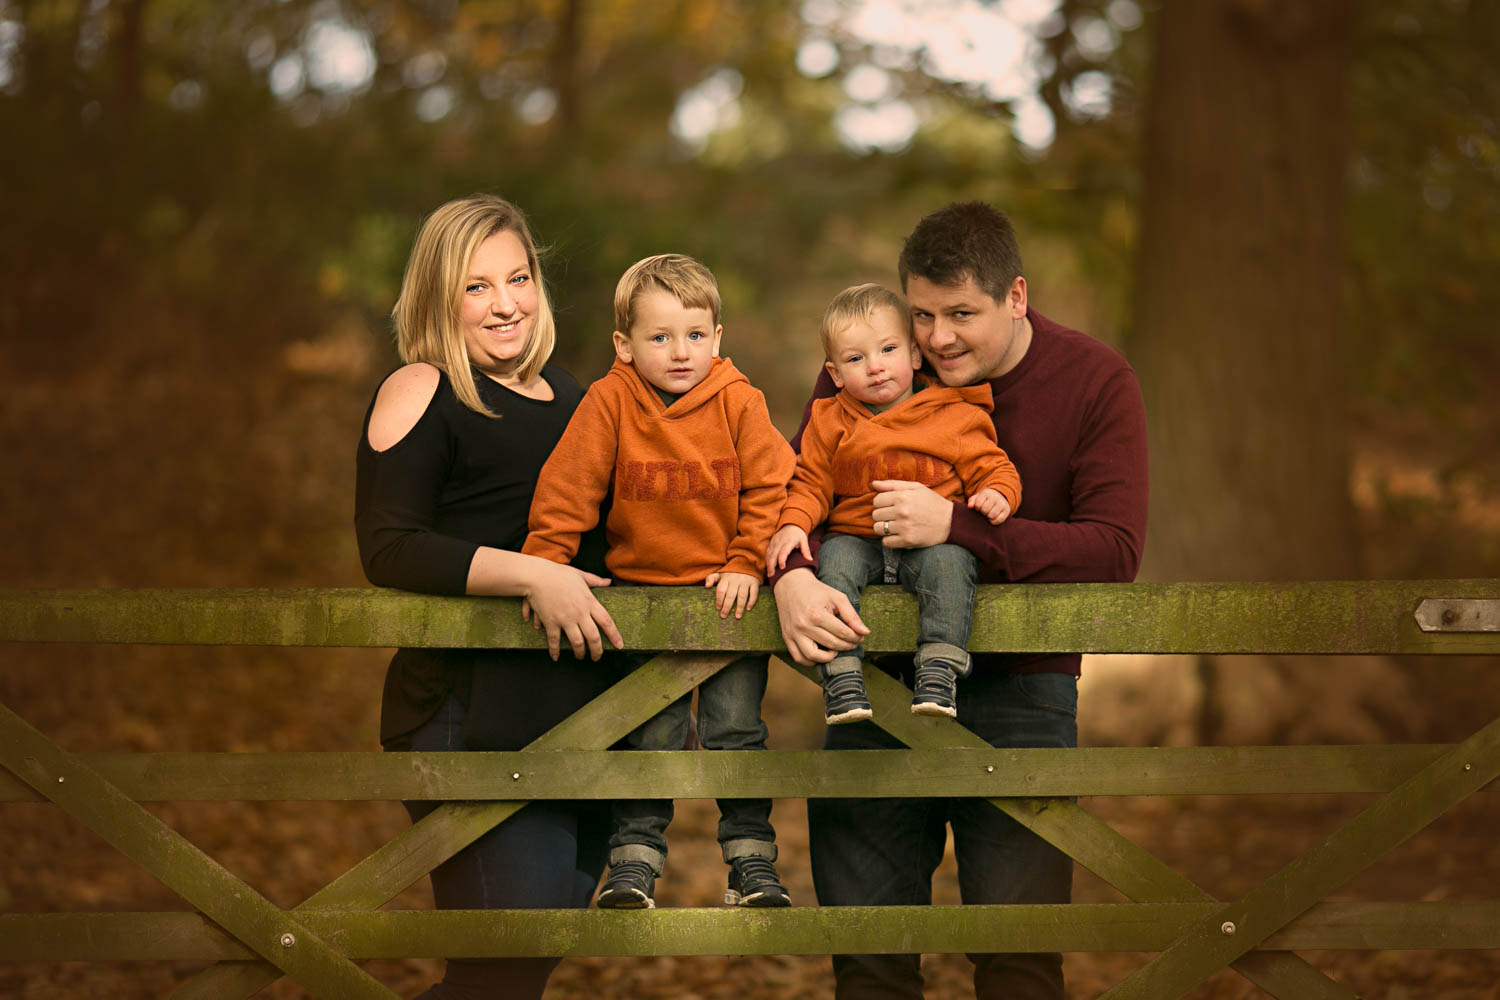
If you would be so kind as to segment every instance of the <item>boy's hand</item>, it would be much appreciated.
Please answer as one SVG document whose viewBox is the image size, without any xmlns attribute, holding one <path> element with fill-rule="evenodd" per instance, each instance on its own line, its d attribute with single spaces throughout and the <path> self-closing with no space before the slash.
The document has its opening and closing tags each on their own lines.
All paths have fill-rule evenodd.
<svg viewBox="0 0 1500 1000">
<path fill-rule="evenodd" d="M 745 611 L 754 608 L 760 584 L 759 578 L 746 574 L 731 572 L 721 572 L 708 575 L 704 586 L 716 588 L 715 605 L 722 619 L 733 609 L 736 619 L 742 618 Z"/>
<path fill-rule="evenodd" d="M 1000 492 L 992 488 L 987 488 L 980 491 L 968 499 L 967 506 L 977 511 L 983 515 L 994 525 L 998 525 L 1007 519 L 1012 511 L 1010 504 Z"/>
<path fill-rule="evenodd" d="M 798 526 L 789 524 L 776 531 L 768 544 L 766 552 L 766 562 L 768 567 L 773 566 L 778 569 L 784 569 L 787 559 L 793 550 L 800 550 L 805 558 L 811 561 L 812 557 L 807 533 Z"/>
</svg>

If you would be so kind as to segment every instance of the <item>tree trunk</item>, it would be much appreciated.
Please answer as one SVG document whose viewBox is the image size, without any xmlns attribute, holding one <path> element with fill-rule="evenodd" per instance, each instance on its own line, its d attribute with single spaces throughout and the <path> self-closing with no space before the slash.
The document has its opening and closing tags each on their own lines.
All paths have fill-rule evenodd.
<svg viewBox="0 0 1500 1000">
<path fill-rule="evenodd" d="M 1342 244 L 1349 52 L 1354 0 L 1168 0 L 1157 13 L 1153 78 L 1147 98 L 1144 163 L 1145 187 L 1136 307 L 1129 352 L 1143 382 L 1151 433 L 1151 520 L 1144 574 L 1153 580 L 1346 578 L 1358 572 L 1348 481 L 1349 445 L 1340 347 Z"/>
<path fill-rule="evenodd" d="M 1341 290 L 1350 51 L 1356 0 L 1166 0 L 1156 15 L 1153 72 L 1145 114 L 1144 198 L 1135 313 L 1128 348 L 1146 395 L 1151 437 L 1151 512 L 1143 578 L 1158 580 L 1255 580 L 1348 578 L 1360 574 L 1349 482 L 1350 448 L 1341 336 Z M 1332 664 L 1313 658 L 1240 658 L 1232 664 L 1207 656 L 1197 660 L 1198 742 L 1375 738 L 1397 718 L 1404 728 L 1421 725 L 1406 672 L 1384 657 Z"/>
<path fill-rule="evenodd" d="M 553 137 L 561 149 L 569 147 L 575 141 L 580 115 L 580 64 L 582 45 L 582 30 L 585 0 L 566 0 L 549 60 L 549 73 L 553 88 L 557 96 L 557 122 Z"/>
<path fill-rule="evenodd" d="M 117 49 L 118 72 L 116 116 L 122 131 L 128 132 L 133 126 L 140 102 L 143 67 L 143 29 L 146 0 L 126 0 L 120 7 Z"/>
</svg>

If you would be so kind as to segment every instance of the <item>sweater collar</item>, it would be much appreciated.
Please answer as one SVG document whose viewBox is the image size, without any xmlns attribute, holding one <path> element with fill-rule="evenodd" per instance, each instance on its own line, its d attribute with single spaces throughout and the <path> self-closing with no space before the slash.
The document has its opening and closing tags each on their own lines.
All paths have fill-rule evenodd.
<svg viewBox="0 0 1500 1000">
<path fill-rule="evenodd" d="M 617 358 L 605 377 L 620 378 L 639 406 L 648 413 L 670 419 L 676 419 L 695 410 L 713 398 L 732 382 L 749 382 L 727 356 L 713 359 L 708 375 L 702 381 L 680 397 L 669 408 L 665 405 L 657 392 L 639 373 L 635 367 Z"/>
</svg>

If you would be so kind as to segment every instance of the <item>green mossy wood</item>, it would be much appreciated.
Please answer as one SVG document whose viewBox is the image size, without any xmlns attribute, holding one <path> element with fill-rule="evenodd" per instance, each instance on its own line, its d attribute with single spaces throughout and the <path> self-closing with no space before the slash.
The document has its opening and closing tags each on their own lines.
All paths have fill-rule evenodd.
<svg viewBox="0 0 1500 1000">
<path fill-rule="evenodd" d="M 1500 580 L 1283 583 L 1066 584 L 982 587 L 976 601 L 971 649 L 1014 652 L 1431 654 L 1500 653 L 1500 632 L 1423 632 L 1413 616 L 1424 598 L 1500 600 Z M 376 589 L 268 590 L 163 590 L 0 590 L 0 641 L 387 647 L 393 646 L 538 648 L 544 638 L 520 617 L 518 599 L 426 596 Z M 661 650 L 776 650 L 782 647 L 773 599 L 767 596 L 741 621 L 720 619 L 700 588 L 618 587 L 599 593 L 631 648 Z M 862 601 L 862 616 L 872 631 L 866 647 L 875 654 L 913 648 L 916 634 L 916 602 L 898 587 L 871 587 Z"/>
<path fill-rule="evenodd" d="M 834 755 L 811 751 L 620 755 L 605 748 L 743 651 L 781 648 L 773 603 L 767 598 L 741 622 L 720 620 L 699 588 L 617 588 L 600 593 L 632 649 L 667 650 L 521 752 L 454 754 L 306 753 L 66 754 L 8 710 L 0 711 L 0 802 L 48 799 L 110 841 L 213 920 L 191 913 L 0 915 L 0 960 L 205 960 L 217 963 L 178 987 L 179 999 L 247 997 L 287 973 L 321 996 L 388 996 L 352 959 L 409 956 L 787 954 L 985 950 L 1158 951 L 1158 957 L 1113 988 L 1110 997 L 1175 997 L 1226 964 L 1276 997 L 1349 998 L 1353 995 L 1290 950 L 1500 947 L 1500 903 L 1321 903 L 1354 874 L 1500 773 L 1500 720 L 1458 746 L 1254 747 L 997 750 L 952 721 L 911 716 L 908 689 L 878 670 L 865 671 L 877 721 L 911 749 Z M 770 913 L 684 909 L 635 914 L 630 922 L 600 911 L 527 911 L 524 921 L 470 912 L 379 912 L 377 908 L 533 799 L 600 797 L 602 788 L 630 795 L 832 797 L 884 792 L 915 796 L 981 795 L 1129 897 L 1133 903 L 1028 907 L 806 908 Z M 1416 613 L 1424 600 L 1500 601 L 1500 580 L 1305 583 L 1015 586 L 982 588 L 975 610 L 974 650 L 1183 653 L 1498 654 L 1500 633 L 1476 628 L 1421 628 Z M 437 598 L 390 591 L 345 590 L 0 590 L 0 642 L 535 647 L 542 643 L 512 599 Z M 1238 901 L 1220 902 L 1071 801 L 1085 795 L 1265 794 L 1294 792 L 1381 794 L 1375 805 Z M 144 801 L 351 800 L 425 798 L 447 803 L 290 911 L 279 911 L 137 805 Z M 872 652 L 910 649 L 915 640 L 915 603 L 898 588 L 876 587 L 862 602 Z"/>
</svg>

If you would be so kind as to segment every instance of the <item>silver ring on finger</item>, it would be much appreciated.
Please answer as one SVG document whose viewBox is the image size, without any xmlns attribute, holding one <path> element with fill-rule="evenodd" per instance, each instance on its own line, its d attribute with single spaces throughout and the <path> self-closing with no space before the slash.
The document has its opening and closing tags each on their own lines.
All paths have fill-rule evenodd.
<svg viewBox="0 0 1500 1000">
<path fill-rule="evenodd" d="M 888 519 L 882 522 L 883 528 L 882 528 L 884 536 L 889 536 L 891 533 L 891 523 Z"/>
</svg>

